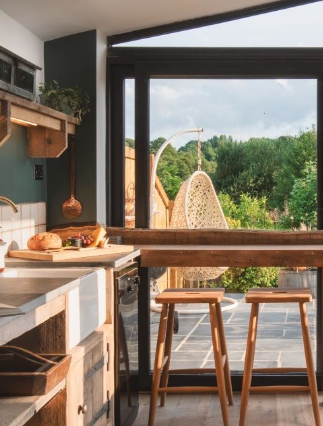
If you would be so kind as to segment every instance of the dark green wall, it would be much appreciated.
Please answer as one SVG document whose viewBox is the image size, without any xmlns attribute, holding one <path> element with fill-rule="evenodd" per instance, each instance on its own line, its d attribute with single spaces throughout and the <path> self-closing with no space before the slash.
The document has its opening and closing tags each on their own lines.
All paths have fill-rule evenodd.
<svg viewBox="0 0 323 426">
<path fill-rule="evenodd" d="M 12 125 L 11 137 L 6 142 L 0 149 L 0 195 L 8 197 L 16 203 L 46 201 L 46 181 L 47 183 L 46 161 L 43 159 L 27 158 L 27 140 L 26 127 L 16 125 Z M 34 164 L 42 164 L 44 168 L 44 181 L 37 181 L 33 179 L 33 168 Z"/>
<path fill-rule="evenodd" d="M 50 41 L 45 43 L 45 81 L 57 80 L 61 87 L 71 87 L 78 86 L 90 94 L 90 112 L 83 119 L 81 126 L 77 126 L 76 139 L 76 192 L 75 197 L 83 204 L 83 214 L 72 222 L 88 222 L 96 221 L 96 30 L 86 32 Z M 61 205 L 70 195 L 70 169 L 69 165 L 70 157 L 68 149 L 58 159 L 47 159 L 48 181 L 47 221 L 48 227 L 60 224 L 70 223 L 71 221 L 64 218 L 61 212 Z"/>
</svg>

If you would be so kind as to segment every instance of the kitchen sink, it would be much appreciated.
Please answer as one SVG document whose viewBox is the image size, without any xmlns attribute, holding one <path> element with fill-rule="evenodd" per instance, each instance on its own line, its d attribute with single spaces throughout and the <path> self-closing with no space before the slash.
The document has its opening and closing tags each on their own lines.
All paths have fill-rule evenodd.
<svg viewBox="0 0 323 426">
<path fill-rule="evenodd" d="M 0 273 L 0 277 L 7 278 L 21 278 L 22 280 L 26 278 L 44 278 L 44 280 L 54 278 L 64 278 L 70 279 L 70 283 L 74 284 L 67 293 L 66 305 L 66 324 L 68 336 L 67 349 L 69 350 L 75 346 L 94 331 L 96 328 L 104 323 L 106 318 L 106 277 L 104 268 L 77 267 L 73 268 L 42 268 L 6 267 L 5 271 Z"/>
</svg>

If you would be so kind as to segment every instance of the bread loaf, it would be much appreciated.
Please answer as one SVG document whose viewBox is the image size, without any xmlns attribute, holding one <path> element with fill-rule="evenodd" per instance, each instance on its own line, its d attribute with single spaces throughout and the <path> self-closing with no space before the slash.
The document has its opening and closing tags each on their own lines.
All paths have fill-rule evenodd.
<svg viewBox="0 0 323 426">
<path fill-rule="evenodd" d="M 42 232 L 44 233 L 39 233 L 30 238 L 27 242 L 27 246 L 30 250 L 34 250 L 41 251 L 51 249 L 56 249 L 62 247 L 62 241 L 60 237 L 56 234 L 48 232 Z"/>
</svg>

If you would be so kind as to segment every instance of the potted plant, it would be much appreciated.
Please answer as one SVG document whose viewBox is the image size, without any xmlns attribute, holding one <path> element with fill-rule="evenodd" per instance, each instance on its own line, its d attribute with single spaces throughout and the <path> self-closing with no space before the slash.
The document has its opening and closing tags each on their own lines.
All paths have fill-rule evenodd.
<svg viewBox="0 0 323 426">
<path fill-rule="evenodd" d="M 40 95 L 40 100 L 42 104 L 56 110 L 63 112 L 67 114 L 75 117 L 81 120 L 84 114 L 86 114 L 89 110 L 89 95 L 77 86 L 73 88 L 61 88 L 56 80 L 52 80 L 51 82 L 45 83 L 41 83 L 39 87 Z"/>
</svg>

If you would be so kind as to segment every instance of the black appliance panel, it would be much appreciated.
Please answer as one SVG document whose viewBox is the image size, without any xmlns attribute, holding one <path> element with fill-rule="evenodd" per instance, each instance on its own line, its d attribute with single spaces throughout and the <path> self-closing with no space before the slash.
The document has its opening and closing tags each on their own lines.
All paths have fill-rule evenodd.
<svg viewBox="0 0 323 426">
<path fill-rule="evenodd" d="M 135 262 L 115 270 L 115 298 L 116 302 L 115 317 L 115 356 L 116 363 L 115 374 L 116 389 L 115 402 L 115 422 L 116 426 L 130 426 L 133 424 L 138 412 L 139 404 L 139 377 L 138 354 L 138 299 L 139 281 L 137 265 Z"/>
</svg>

